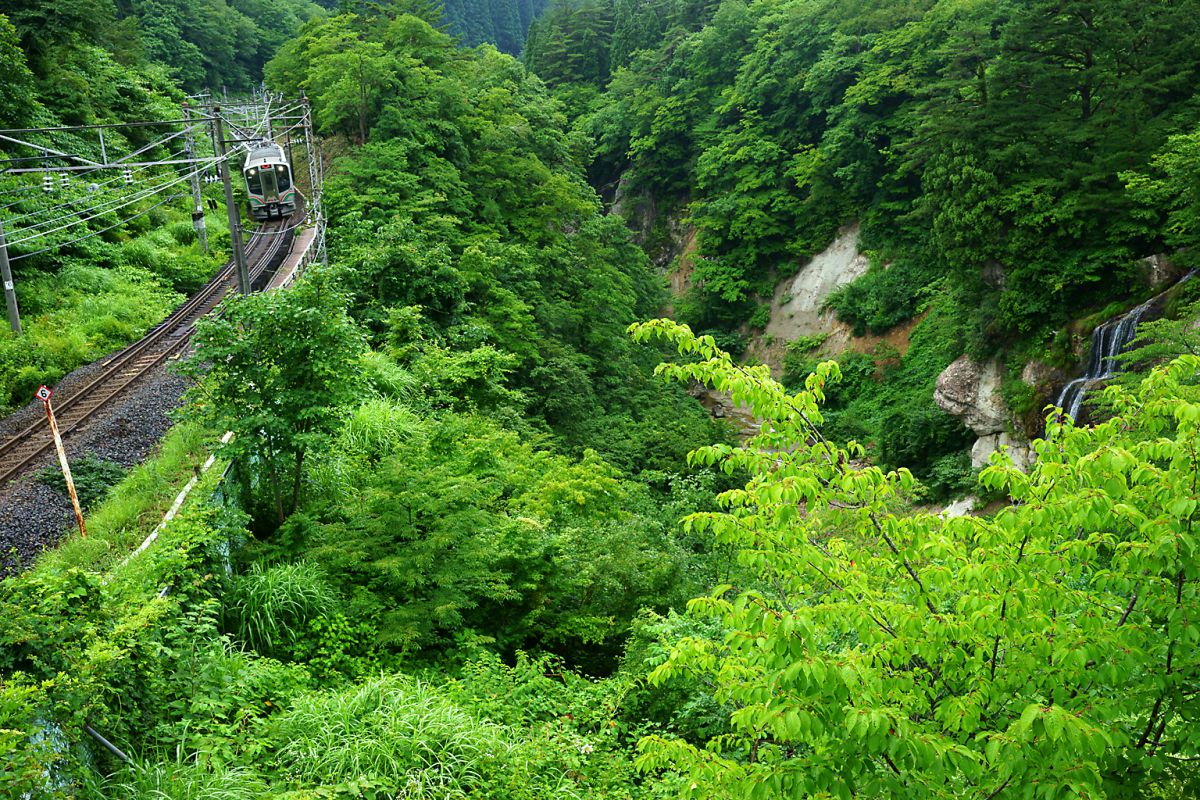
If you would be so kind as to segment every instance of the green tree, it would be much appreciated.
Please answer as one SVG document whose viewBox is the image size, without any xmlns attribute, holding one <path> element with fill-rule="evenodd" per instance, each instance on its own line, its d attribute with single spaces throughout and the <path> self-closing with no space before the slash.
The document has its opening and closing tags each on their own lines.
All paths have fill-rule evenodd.
<svg viewBox="0 0 1200 800">
<path fill-rule="evenodd" d="M 325 275 L 311 274 L 290 291 L 230 297 L 225 303 L 223 316 L 208 318 L 197 325 L 195 353 L 184 371 L 201 379 L 190 392 L 192 412 L 217 428 L 235 434 L 222 451 L 258 482 L 280 524 L 296 508 L 300 500 L 305 455 L 327 438 L 359 387 L 358 361 L 365 347 L 363 334 L 346 314 L 344 298 L 331 287 Z"/>
<path fill-rule="evenodd" d="M 1162 148 L 1154 155 L 1146 172 L 1129 172 L 1122 175 L 1131 196 L 1138 205 L 1143 217 L 1156 230 L 1161 230 L 1162 244 L 1183 249 L 1200 245 L 1200 127 L 1193 131 L 1172 136 Z"/>
<path fill-rule="evenodd" d="M 313 68 L 304 84 L 313 97 L 318 124 L 325 130 L 357 134 L 358 143 L 364 143 L 379 112 L 382 99 L 395 82 L 397 63 L 380 42 L 362 40 L 353 16 L 342 16 L 330 21 L 308 44 Z"/>
<path fill-rule="evenodd" d="M 0 13 L 0 123 L 6 127 L 18 127 L 25 124 L 33 118 L 38 105 L 35 93 L 34 79 L 19 44 L 17 32 L 7 17 Z"/>
<path fill-rule="evenodd" d="M 1156 370 L 1134 391 L 1109 389 L 1116 417 L 1092 428 L 1048 423 L 1048 440 L 1036 444 L 1040 460 L 1027 476 L 999 455 L 981 477 L 987 486 L 1007 492 L 1013 502 L 991 518 L 948 518 L 907 508 L 915 482 L 910 473 L 858 465 L 859 448 L 840 449 L 821 435 L 823 388 L 840 375 L 833 361 L 820 365 L 795 395 L 784 391 L 763 367 L 739 367 L 711 341 L 665 319 L 634 327 L 637 338 L 668 338 L 689 360 L 659 367 L 666 377 L 709 384 L 752 406 L 767 422 L 761 434 L 739 447 L 713 446 L 694 453 L 696 463 L 750 471 L 751 481 L 719 498 L 725 511 L 692 515 L 687 524 L 739 549 L 749 580 L 692 601 L 693 612 L 721 620 L 725 636 L 684 638 L 650 678 L 657 683 L 683 679 L 710 686 L 716 701 L 731 705 L 730 732 L 700 745 L 654 735 L 642 740 L 639 763 L 644 770 L 672 769 L 683 773 L 689 797 L 890 797 L 894 798 L 1145 797 L 1172 784 L 1185 795 L 1197 789 L 1200 699 L 1200 567 L 1194 555 L 1200 544 L 1200 357 L 1186 356 Z"/>
</svg>

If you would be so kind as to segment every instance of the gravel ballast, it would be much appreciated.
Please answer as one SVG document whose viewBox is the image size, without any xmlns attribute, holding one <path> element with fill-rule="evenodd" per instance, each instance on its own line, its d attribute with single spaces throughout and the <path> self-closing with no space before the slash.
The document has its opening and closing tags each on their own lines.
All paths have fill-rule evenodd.
<svg viewBox="0 0 1200 800">
<path fill-rule="evenodd" d="M 77 459 L 87 454 L 128 467 L 136 466 L 148 457 L 170 427 L 169 412 L 178 407 L 190 381 L 160 365 L 124 392 L 126 399 L 98 414 L 66 437 L 65 444 L 69 459 Z M 0 490 L 0 577 L 30 566 L 42 550 L 54 547 L 75 524 L 71 504 L 67 495 L 36 480 L 35 475 L 49 466 L 57 467 L 57 460 L 51 451 L 23 475 Z M 0 438 L 10 435 L 44 414 L 42 404 L 36 401 L 0 422 Z M 104 364 L 102 360 L 77 370 L 60 382 L 59 387 L 69 387 L 87 379 Z"/>
</svg>

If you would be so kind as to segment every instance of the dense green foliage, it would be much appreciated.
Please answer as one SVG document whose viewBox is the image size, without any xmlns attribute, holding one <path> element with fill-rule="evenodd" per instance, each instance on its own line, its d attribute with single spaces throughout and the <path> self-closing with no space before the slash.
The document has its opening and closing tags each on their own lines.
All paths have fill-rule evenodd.
<svg viewBox="0 0 1200 800">
<path fill-rule="evenodd" d="M 442 3 L 443 11 L 442 17 L 451 32 L 467 47 L 489 42 L 502 52 L 515 56 L 521 52 L 531 23 L 543 12 L 547 0 L 447 0 Z"/>
<path fill-rule="evenodd" d="M 604 3 L 554 6 L 534 30 L 526 60 L 550 84 L 604 90 L 582 106 L 579 126 L 597 142 L 594 175 L 605 185 L 622 178 L 628 191 L 647 191 L 664 203 L 689 201 L 690 220 L 702 232 L 695 281 L 706 297 L 698 323 L 730 327 L 748 317 L 754 295 L 769 295 L 773 275 L 822 248 L 840 223 L 862 218 L 867 244 L 893 267 L 835 305 L 846 319 L 879 330 L 913 314 L 917 289 L 945 273 L 964 306 L 979 309 L 973 324 L 991 343 L 1063 321 L 1081 307 L 1123 295 L 1133 282 L 1133 259 L 1195 238 L 1194 170 L 1187 155 L 1198 119 L 1194 97 L 1200 66 L 1194 47 L 1200 8 L 1193 2 L 1019 2 L 790 0 L 676 9 L 675 4 Z M 1136 187 L 1175 198 L 1145 211 L 1121 178 L 1152 167 L 1163 175 Z"/>
<path fill-rule="evenodd" d="M 648 723 L 674 730 L 669 702 L 659 704 L 655 724 L 619 708 L 641 671 L 620 671 L 624 644 L 635 632 L 645 647 L 650 611 L 667 612 L 730 572 L 729 553 L 686 533 L 677 522 L 687 510 L 709 507 L 719 481 L 710 472 L 684 477 L 686 451 L 727 434 L 681 391 L 652 380 L 657 351 L 629 341 L 624 326 L 655 311 L 664 293 L 620 221 L 603 217 L 559 108 L 514 60 L 488 47 L 468 55 L 418 17 L 372 18 L 346 14 L 313 25 L 280 56 L 307 70 L 283 73 L 309 85 L 318 119 L 354 131 L 364 120 L 366 145 L 340 158 L 327 187 L 332 261 L 287 293 L 236 298 L 198 331 L 189 417 L 235 436 L 220 451 L 237 462 L 221 491 L 249 513 L 200 508 L 172 524 L 147 553 L 102 580 L 109 558 L 84 561 L 80 570 L 36 569 L 4 585 L 3 603 L 30 608 L 4 628 L 5 730 L 31 730 L 39 707 L 71 709 L 61 720 L 69 740 L 78 741 L 84 720 L 139 755 L 132 769 L 105 761 L 82 771 L 66 752 L 45 752 L 5 737 L 6 759 L 27 787 L 39 783 L 33 764 L 60 761 L 62 778 L 93 796 L 363 796 L 560 798 L 660 796 L 667 786 L 643 783 L 634 771 L 631 746 Z M 384 82 L 407 81 L 404 95 L 381 94 L 367 117 L 340 105 L 336 75 L 360 47 L 381 66 Z M 571 670 L 613 677 L 586 681 Z"/>
<path fill-rule="evenodd" d="M 679 394 L 666 393 L 646 379 L 654 354 L 631 345 L 621 331 L 632 320 L 654 314 L 666 294 L 619 220 L 603 216 L 595 192 L 583 181 L 582 142 L 566 130 L 566 119 L 544 89 L 512 59 L 488 48 L 465 58 L 449 39 L 413 16 L 401 16 L 380 26 L 374 18 L 343 15 L 309 29 L 268 66 L 268 75 L 284 89 L 308 88 L 319 122 L 368 140 L 366 146 L 339 161 L 325 193 L 331 218 L 330 245 L 348 268 L 338 279 L 350 295 L 350 313 L 369 331 L 372 345 L 421 378 L 432 404 L 499 415 L 528 434 L 548 434 L 577 453 L 590 446 L 624 470 L 679 470 L 681 454 L 713 434 L 701 411 Z M 366 107 L 343 105 L 343 86 L 322 84 L 324 75 L 346 74 L 340 65 L 361 57 L 378 66 L 378 89 Z"/>
<path fill-rule="evenodd" d="M 248 90 L 258 82 L 263 65 L 283 41 L 295 34 L 303 22 L 321 12 L 310 0 L 113 0 L 70 0 L 48 4 L 32 0 L 16 0 L 5 4 L 4 12 L 16 27 L 20 45 L 51 109 L 73 110 L 75 123 L 86 120 L 88 111 L 96 108 L 106 95 L 113 96 L 121 89 L 104 81 L 106 71 L 137 82 L 144 79 L 137 65 L 153 65 L 189 91 L 226 87 L 231 90 Z M 83 101 L 73 109 L 67 98 Z"/>
<path fill-rule="evenodd" d="M 940 495 L 966 488 L 968 435 L 932 403 L 935 376 L 964 351 L 978 357 L 1016 353 L 1039 357 L 1072 319 L 1140 294 L 1142 256 L 1175 250 L 1186 265 L 1200 236 L 1196 164 L 1200 59 L 1186 41 L 1197 38 L 1200 7 L 1194 0 L 1097 2 L 790 0 L 779 2 L 565 2 L 553 4 L 532 29 L 524 61 L 561 97 L 577 129 L 594 144 L 589 176 L 643 228 L 679 222 L 695 231 L 698 252 L 682 269 L 683 295 L 673 304 L 676 316 L 739 352 L 748 332 L 762 328 L 778 282 L 828 245 L 843 224 L 861 222 L 860 246 L 873 261 L 869 272 L 825 301 L 857 334 L 882 333 L 935 308 L 913 331 L 914 351 L 899 359 L 885 351 L 836 394 L 827 432 L 840 440 L 863 440 L 881 464 L 910 467 Z M 801 378 L 813 360 L 795 357 L 792 372 Z"/>
<path fill-rule="evenodd" d="M 706 337 L 697 338 L 685 327 L 662 320 L 637 327 L 637 336 L 671 339 L 690 360 L 661 368 L 672 380 L 698 380 L 724 389 L 768 420 L 763 433 L 738 448 L 713 446 L 694 453 L 696 463 L 730 465 L 753 473 L 745 487 L 719 497 L 723 511 L 690 516 L 687 524 L 735 547 L 752 576 L 692 602 L 692 611 L 721 620 L 725 633 L 684 637 L 650 680 L 708 686 L 716 700 L 732 706 L 730 731 L 701 745 L 656 735 L 641 741 L 641 768 L 678 770 L 690 784 L 687 797 L 1148 797 L 1172 791 L 1186 797 L 1197 791 L 1200 732 L 1196 725 L 1200 604 L 1196 483 L 1200 470 L 1200 360 L 1188 355 L 1154 371 L 1133 391 L 1107 390 L 1117 416 L 1091 428 L 1049 421 L 1037 464 L 1027 475 L 997 456 L 981 478 L 1013 502 L 990 518 L 947 518 L 906 508 L 915 484 L 911 473 L 854 464 L 861 451 L 841 449 L 822 437 L 820 404 L 841 373 L 832 361 L 819 366 L 795 395 L 771 380 L 766 367 L 738 367 Z"/>
<path fill-rule="evenodd" d="M 312 16 L 264 69 L 271 88 L 308 95 L 333 158 L 325 194 L 330 258 L 286 292 L 233 298 L 197 331 L 188 407 L 158 460 L 120 477 L 102 463 L 80 465 L 93 503 L 88 530 L 0 585 L 0 785 L 22 797 L 165 799 L 654 800 L 685 798 L 1183 798 L 1200 791 L 1200 584 L 1196 538 L 1200 399 L 1195 288 L 1182 283 L 1129 362 L 1158 369 L 1105 392 L 1109 420 L 1087 429 L 1051 418 L 1028 475 L 998 455 L 980 479 L 997 508 L 987 516 L 947 519 L 920 504 L 976 487 L 964 450 L 971 436 L 929 402 L 938 372 L 964 351 L 989 352 L 1019 336 L 1028 350 L 1077 308 L 1124 297 L 1136 254 L 1198 244 L 1192 3 L 812 0 L 556 2 L 532 29 L 523 64 L 492 46 L 461 50 L 452 34 L 515 51 L 533 6 L 447 4 L 443 12 L 428 2 L 347 2 Z M 688 221 L 700 235 L 691 294 L 672 303 L 682 315 L 735 341 L 747 316 L 761 329 L 775 279 L 857 217 L 873 267 L 829 303 L 861 332 L 913 321 L 894 342 L 820 363 L 823 335 L 789 343 L 781 385 L 675 321 L 653 321 L 670 298 L 622 219 L 607 215 L 588 178 Z M 164 214 L 97 240 L 31 256 L 24 283 L 69 299 L 38 314 L 27 340 L 51 352 L 50 323 L 84 331 L 72 359 L 130 336 L 211 269 L 181 223 Z M 152 76 L 129 101 L 166 109 L 178 94 L 132 47 L 169 62 L 175 81 L 250 74 L 306 13 L 300 3 L 270 8 L 278 39 L 256 38 L 244 22 L 269 11 L 250 4 L 155 5 L 139 30 L 134 5 L 76 0 L 24 25 L 61 26 L 95 13 L 97 30 L 70 34 L 76 53 L 97 49 L 96 76 Z M 47 62 L 23 58 L 18 31 L 0 27 L 1 93 L 46 97 Z M 730 394 L 764 423 L 740 443 L 687 394 L 699 383 Z M 56 368 L 0 338 L 0 377 L 29 384 Z M 200 479 L 181 515 L 159 528 L 166 505 L 212 449 L 224 460 Z M 134 757 L 124 765 L 88 738 L 98 730 Z M 84 117 L 119 113 L 120 83 Z M 674 363 L 653 369 L 669 345 L 684 356 Z M 86 328 L 76 306 L 100 311 Z"/>
</svg>

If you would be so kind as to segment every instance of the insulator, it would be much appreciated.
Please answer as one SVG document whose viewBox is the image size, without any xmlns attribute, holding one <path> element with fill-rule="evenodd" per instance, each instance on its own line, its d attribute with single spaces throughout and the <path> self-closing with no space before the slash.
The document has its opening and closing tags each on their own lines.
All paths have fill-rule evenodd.
<svg viewBox="0 0 1200 800">
<path fill-rule="evenodd" d="M 132 170 L 129 166 L 124 169 L 124 182 L 126 185 L 130 185 L 134 183 Z"/>
<path fill-rule="evenodd" d="M 66 173 L 60 174 L 59 183 L 60 188 L 65 189 L 69 188 L 70 182 L 69 176 Z"/>
<path fill-rule="evenodd" d="M 43 177 L 43 190 L 46 194 L 52 192 L 54 188 L 53 179 L 49 173 L 45 173 Z"/>
</svg>

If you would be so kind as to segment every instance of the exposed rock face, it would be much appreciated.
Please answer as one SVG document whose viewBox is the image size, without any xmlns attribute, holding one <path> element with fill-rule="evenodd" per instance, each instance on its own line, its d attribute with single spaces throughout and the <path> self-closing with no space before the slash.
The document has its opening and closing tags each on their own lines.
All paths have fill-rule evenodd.
<svg viewBox="0 0 1200 800">
<path fill-rule="evenodd" d="M 791 341 L 801 337 L 834 332 L 836 320 L 832 313 L 823 310 L 824 303 L 834 290 L 856 279 L 865 273 L 869 266 L 869 259 L 858 251 L 859 225 L 855 223 L 842 229 L 833 243 L 823 252 L 815 256 L 790 279 L 782 281 L 776 289 L 771 305 L 770 320 L 764 334 L 777 340 Z"/>
<path fill-rule="evenodd" d="M 1183 270 L 1174 264 L 1166 255 L 1158 254 L 1141 259 L 1139 263 L 1147 283 L 1151 288 L 1159 288 L 1176 282 L 1183 275 Z"/>
<path fill-rule="evenodd" d="M 971 449 L 971 467 L 978 469 L 987 465 L 992 454 L 1005 447 L 1018 468 L 1027 471 L 1033 464 L 1035 456 L 1027 440 L 1012 432 L 1013 424 L 1012 415 L 999 391 L 1003 377 L 1003 366 L 996 358 L 980 364 L 964 355 L 947 367 L 938 378 L 934 395 L 935 402 L 946 412 L 958 418 L 979 437 Z"/>
<path fill-rule="evenodd" d="M 1000 387 L 1003 375 L 1003 368 L 999 361 L 993 359 L 981 365 L 963 355 L 946 368 L 937 379 L 934 399 L 938 406 L 951 415 L 961 419 L 966 426 L 981 437 L 1006 432 L 1010 427 L 1010 413 L 1000 394 Z"/>
<path fill-rule="evenodd" d="M 1032 387 L 1038 388 L 1054 384 L 1063 381 L 1063 371 L 1039 361 L 1029 361 L 1022 370 L 1021 380 L 1026 384 Z"/>
<path fill-rule="evenodd" d="M 1036 459 L 1036 455 L 1033 451 L 1028 441 L 1015 435 L 1007 433 L 996 433 L 980 437 L 973 446 L 971 452 L 971 462 L 973 470 L 987 466 L 991 455 L 1004 447 L 1013 459 L 1014 465 L 1023 471 L 1028 471 Z"/>
<path fill-rule="evenodd" d="M 689 390 L 689 394 L 698 399 L 714 418 L 729 420 L 737 430 L 739 438 L 743 440 L 756 435 L 761 431 L 762 420 L 755 416 L 750 408 L 735 404 L 727 393 L 718 391 L 696 383 Z"/>
</svg>

